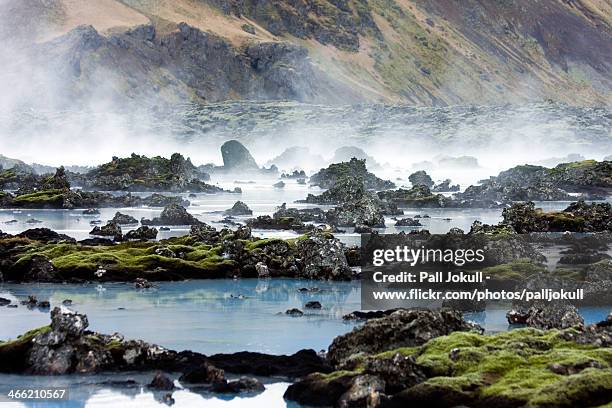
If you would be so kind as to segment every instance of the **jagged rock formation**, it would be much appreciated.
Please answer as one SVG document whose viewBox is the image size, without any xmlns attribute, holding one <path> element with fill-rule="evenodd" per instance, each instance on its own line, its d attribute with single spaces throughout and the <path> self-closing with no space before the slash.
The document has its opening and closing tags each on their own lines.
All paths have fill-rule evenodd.
<svg viewBox="0 0 612 408">
<path fill-rule="evenodd" d="M 151 220 L 143 218 L 141 221 L 142 225 L 150 226 L 167 225 L 202 225 L 204 224 L 192 215 L 188 213 L 185 207 L 176 204 L 172 204 L 164 208 L 159 217 L 156 217 Z"/>
<path fill-rule="evenodd" d="M 221 188 L 204 183 L 211 178 L 207 173 L 201 171 L 191 163 L 189 158 L 185 159 L 180 153 L 173 153 L 169 159 L 159 156 L 151 158 L 141 155 L 133 154 L 129 157 L 123 158 L 113 157 L 111 161 L 101 165 L 85 174 L 71 174 L 70 179 L 73 185 L 85 188 L 108 191 L 162 191 L 185 192 L 198 192 L 213 193 L 223 191 Z"/>
<path fill-rule="evenodd" d="M 246 353 L 224 354 L 209 356 L 187 350 L 178 352 L 139 340 L 128 340 L 118 333 L 108 335 L 88 330 L 89 322 L 87 316 L 61 306 L 51 310 L 51 324 L 25 333 L 15 340 L 0 343 L 0 357 L 3 363 L 0 367 L 0 372 L 6 373 L 44 375 L 91 374 L 106 371 L 142 371 L 159 370 L 182 373 L 179 381 L 190 384 L 211 385 L 215 392 L 236 393 L 243 391 L 262 391 L 263 385 L 254 378 L 243 378 L 232 381 L 226 380 L 225 371 L 241 374 L 266 375 L 283 375 L 291 378 L 305 375 L 315 371 L 329 371 L 329 365 L 312 350 L 302 350 L 290 356 L 275 356 L 258 353 Z M 172 380 L 159 371 L 149 386 L 156 389 L 173 389 Z M 245 358 L 250 358 L 249 364 L 244 364 Z"/>
<path fill-rule="evenodd" d="M 468 187 L 464 193 L 455 195 L 459 200 L 467 199 L 503 201 L 550 200 L 567 200 L 571 199 L 570 193 L 583 193 L 597 196 L 603 194 L 608 194 L 612 189 L 612 162 L 606 161 L 598 162 L 592 159 L 580 162 L 562 163 L 551 169 L 540 166 L 528 165 L 518 166 L 502 172 L 497 176 L 485 180 L 479 185 Z"/>
<path fill-rule="evenodd" d="M 421 170 L 411 174 L 408 179 L 412 184 L 413 187 L 424 186 L 430 189 L 435 185 L 432 179 L 424 170 Z"/>
<path fill-rule="evenodd" d="M 579 201 L 569 205 L 565 210 L 561 211 L 546 212 L 539 208 L 536 208 L 534 202 L 518 203 L 514 203 L 511 207 L 504 209 L 502 213 L 503 219 L 502 224 L 510 226 L 518 233 L 543 232 L 601 232 L 612 231 L 612 205 L 609 203 L 596 203 L 588 204 L 583 201 Z"/>
<path fill-rule="evenodd" d="M 311 185 L 316 185 L 326 189 L 332 188 L 338 182 L 346 178 L 361 179 L 365 188 L 369 190 L 382 190 L 396 187 L 391 181 L 380 179 L 372 173 L 367 170 L 366 165 L 366 159 L 352 158 L 346 162 L 334 163 L 316 173 L 311 176 L 310 181 Z"/>
</svg>

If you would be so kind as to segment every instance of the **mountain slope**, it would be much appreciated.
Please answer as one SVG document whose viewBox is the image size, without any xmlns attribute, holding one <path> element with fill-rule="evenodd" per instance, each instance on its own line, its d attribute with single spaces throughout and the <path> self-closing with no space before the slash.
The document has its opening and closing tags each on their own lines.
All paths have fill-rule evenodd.
<svg viewBox="0 0 612 408">
<path fill-rule="evenodd" d="M 35 43 L 35 58 L 13 59 L 35 64 L 50 57 L 55 63 L 53 73 L 62 72 L 61 81 L 47 81 L 57 86 L 51 94 L 62 88 L 70 101 L 95 93 L 100 97 L 99 80 L 104 77 L 106 90 L 113 100 L 151 97 L 162 102 L 190 100 L 211 102 L 229 99 L 285 99 L 329 103 L 375 101 L 431 105 L 517 103 L 547 99 L 582 105 L 610 105 L 612 54 L 611 4 L 606 0 L 550 0 L 544 1 L 508 0 L 229 0 L 107 0 L 87 3 L 73 0 L 0 0 L 4 5 L 0 40 L 14 44 L 21 38 Z M 97 37 L 93 45 L 81 37 Z M 74 28 L 79 25 L 91 25 L 92 29 Z"/>
</svg>

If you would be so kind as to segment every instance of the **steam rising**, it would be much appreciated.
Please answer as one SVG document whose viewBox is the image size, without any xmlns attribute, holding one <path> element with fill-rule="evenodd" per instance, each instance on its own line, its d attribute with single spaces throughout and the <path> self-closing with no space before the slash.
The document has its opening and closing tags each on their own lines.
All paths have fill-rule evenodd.
<svg viewBox="0 0 612 408">
<path fill-rule="evenodd" d="M 75 106 L 67 95 L 66 73 L 59 70 L 67 61 L 42 65 L 35 59 L 41 28 L 30 38 L 15 38 L 9 28 L 14 17 L 4 10 L 0 15 L 0 42 L 0 154 L 27 162 L 51 165 L 95 165 L 109 161 L 112 156 L 126 156 L 132 153 L 169 157 L 174 151 L 190 157 L 195 164 L 221 163 L 220 144 L 229 139 L 240 139 L 247 147 L 261 166 L 292 146 L 307 146 L 310 152 L 330 161 L 336 148 L 343 146 L 358 146 L 383 166 L 375 172 L 390 178 L 406 178 L 412 171 L 424 166 L 423 161 L 431 162 L 428 172 L 438 179 L 450 177 L 456 182 L 471 182 L 495 174 L 516 164 L 532 163 L 552 157 L 562 158 L 570 154 L 581 154 L 587 158 L 600 159 L 612 150 L 612 116 L 607 108 L 576 108 L 546 103 L 521 106 L 427 108 L 375 105 L 339 106 L 331 107 L 293 103 L 230 102 L 204 106 L 191 105 L 162 106 L 159 100 L 138 99 L 130 103 L 115 100 L 111 91 L 117 89 L 112 73 L 95 71 L 90 74 L 100 86 Z M 441 156 L 474 156 L 479 161 L 479 167 L 459 168 L 438 165 Z M 318 170 L 319 162 L 301 165 L 309 172 Z"/>
</svg>

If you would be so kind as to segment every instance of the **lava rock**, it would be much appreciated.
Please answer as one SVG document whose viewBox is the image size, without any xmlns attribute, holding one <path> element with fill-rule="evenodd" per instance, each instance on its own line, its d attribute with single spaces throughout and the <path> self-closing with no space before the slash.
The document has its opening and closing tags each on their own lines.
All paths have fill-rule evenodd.
<svg viewBox="0 0 612 408">
<path fill-rule="evenodd" d="M 243 392 L 250 393 L 259 393 L 264 391 L 265 389 L 264 385 L 258 380 L 256 378 L 248 377 L 241 377 L 240 379 L 232 381 L 225 381 L 213 383 L 213 391 L 220 393 L 235 393 L 235 394 Z"/>
<path fill-rule="evenodd" d="M 148 387 L 153 389 L 160 390 L 164 390 L 169 391 L 175 389 L 174 383 L 170 378 L 160 371 L 158 371 L 155 375 Z"/>
<path fill-rule="evenodd" d="M 135 224 L 139 223 L 137 219 L 127 214 L 124 214 L 120 212 L 116 212 L 116 213 L 111 221 L 119 225 L 124 225 Z"/>
<path fill-rule="evenodd" d="M 207 363 L 204 363 L 183 374 L 179 379 L 180 383 L 201 384 L 213 384 L 225 382 L 225 374 L 223 370 L 217 368 L 211 364 Z"/>
<path fill-rule="evenodd" d="M 284 313 L 290 316 L 295 317 L 303 316 L 304 314 L 301 310 L 296 308 L 291 308 L 293 309 L 289 309 Z"/>
<path fill-rule="evenodd" d="M 221 147 L 221 152 L 223 160 L 223 167 L 227 170 L 259 170 L 258 166 L 255 160 L 246 147 L 236 140 L 231 140 L 224 143 Z"/>
<path fill-rule="evenodd" d="M 112 238 L 117 241 L 121 241 L 123 238 L 121 227 L 116 223 L 110 220 L 106 225 L 101 227 L 97 226 L 96 225 L 89 235 L 100 236 L 108 236 Z"/>
<path fill-rule="evenodd" d="M 309 279 L 348 280 L 352 278 L 352 272 L 347 262 L 343 245 L 338 239 L 328 236 L 321 232 L 316 232 L 309 235 L 304 239 L 298 240 L 296 245 L 299 256 L 302 261 L 303 269 L 299 272 L 300 276 Z"/>
<path fill-rule="evenodd" d="M 224 214 L 234 216 L 248 215 L 252 215 L 252 211 L 244 202 L 240 201 L 236 201 L 233 206 L 229 209 L 224 211 Z"/>
<path fill-rule="evenodd" d="M 124 238 L 128 240 L 152 240 L 156 239 L 158 233 L 158 229 L 147 226 L 142 226 L 134 230 L 129 231 L 126 233 Z"/>
<path fill-rule="evenodd" d="M 187 210 L 183 206 L 176 204 L 172 204 L 165 207 L 159 217 L 156 217 L 152 220 L 144 219 L 140 220 L 142 224 L 147 226 L 156 225 L 203 225 L 203 223 L 187 212 Z"/>
<path fill-rule="evenodd" d="M 395 226 L 400 227 L 409 227 L 422 226 L 422 225 L 417 219 L 409 218 L 402 218 L 395 223 Z"/>
<path fill-rule="evenodd" d="M 410 347 L 423 344 L 435 337 L 446 335 L 454 331 L 482 330 L 479 326 L 465 321 L 460 312 L 444 309 L 439 311 L 419 310 L 405 310 L 401 309 L 379 319 L 373 319 L 366 321 L 364 325 L 356 328 L 352 332 L 336 337 L 330 346 L 328 352 L 328 359 L 333 365 L 337 365 L 352 355 L 360 352 L 370 354 L 401 347 Z"/>
<path fill-rule="evenodd" d="M 321 309 L 322 307 L 321 303 L 317 301 L 310 301 L 306 303 L 304 307 L 307 309 Z"/>
</svg>

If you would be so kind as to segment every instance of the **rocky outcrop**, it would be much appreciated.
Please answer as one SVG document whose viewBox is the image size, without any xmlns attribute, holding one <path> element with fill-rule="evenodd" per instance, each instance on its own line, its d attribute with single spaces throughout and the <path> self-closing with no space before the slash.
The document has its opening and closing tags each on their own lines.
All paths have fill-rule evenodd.
<svg viewBox="0 0 612 408">
<path fill-rule="evenodd" d="M 419 346 L 387 345 L 371 354 L 367 353 L 356 354 L 334 372 L 310 374 L 288 387 L 284 398 L 307 406 L 428 407 L 453 407 L 458 406 L 483 407 L 494 403 L 504 407 L 543 406 L 559 408 L 569 406 L 598 406 L 608 401 L 612 388 L 610 380 L 611 368 L 604 356 L 609 354 L 611 327 L 609 320 L 587 327 L 574 327 L 562 330 L 519 329 L 501 333 L 485 335 L 472 331 L 458 330 L 428 340 Z M 403 343 L 414 343 L 413 330 L 419 335 L 419 329 L 407 324 Z M 384 343 L 386 331 L 379 334 L 379 341 Z M 525 381 L 529 382 L 529 392 L 519 392 L 524 389 Z M 495 381 L 488 380 L 494 371 Z M 560 361 L 559 352 L 564 356 Z"/>
<path fill-rule="evenodd" d="M 403 218 L 398 220 L 397 220 L 395 224 L 396 227 L 415 227 L 422 226 L 422 225 L 418 219 L 408 218 Z"/>
<path fill-rule="evenodd" d="M 544 212 L 541 208 L 536 208 L 534 202 L 518 203 L 514 203 L 511 207 L 504 209 L 502 213 L 503 219 L 502 223 L 511 227 L 518 233 L 543 232 L 599 232 L 612 231 L 612 205 L 609 203 L 598 203 L 586 204 L 583 200 L 572 204 L 564 210 L 560 212 Z"/>
<path fill-rule="evenodd" d="M 320 195 L 309 194 L 303 202 L 314 204 L 339 204 L 358 200 L 366 194 L 366 190 L 363 180 L 359 178 L 348 177 L 344 177 L 335 181 L 331 187 Z"/>
<path fill-rule="evenodd" d="M 307 277 L 313 279 L 328 279 L 347 280 L 352 276 L 345 253 L 352 252 L 329 233 L 314 228 L 306 235 L 290 240 L 274 239 L 262 239 L 252 236 L 250 227 L 241 226 L 234 230 L 226 228 L 218 230 L 202 222 L 192 226 L 188 235 L 153 241 L 157 229 L 144 226 L 126 235 L 119 246 L 109 239 L 90 239 L 77 242 L 73 239 L 63 240 L 59 237 L 36 231 L 26 232 L 33 238 L 9 235 L 0 235 L 0 264 L 4 280 L 18 282 L 42 279 L 57 282 L 110 281 L 125 281 L 132 282 L 139 278 L 155 281 L 244 277 Z M 36 276 L 32 275 L 32 258 L 48 261 L 38 263 L 41 267 Z M 54 242 L 62 242 L 62 251 L 50 250 Z M 46 264 L 50 268 L 41 268 Z"/>
<path fill-rule="evenodd" d="M 138 228 L 127 232 L 124 237 L 127 240 L 153 240 L 157 238 L 158 230 L 154 228 L 147 226 L 142 226 Z"/>
<path fill-rule="evenodd" d="M 315 229 L 315 226 L 305 224 L 298 218 L 287 216 L 275 216 L 263 215 L 247 221 L 247 225 L 251 228 L 255 229 L 274 230 L 291 230 L 302 233 Z"/>
<path fill-rule="evenodd" d="M 341 206 L 335 208 L 328 211 L 327 216 L 328 222 L 333 225 L 342 226 L 350 226 L 361 225 L 371 227 L 380 227 L 384 228 L 385 225 L 384 216 L 387 212 L 383 203 L 379 200 L 377 196 L 367 191 L 362 197 L 356 200 L 344 202 Z"/>
<path fill-rule="evenodd" d="M 446 179 L 440 183 L 435 185 L 431 190 L 433 192 L 456 192 L 460 191 L 460 187 L 458 184 L 452 185 L 452 181 L 450 179 Z"/>
<path fill-rule="evenodd" d="M 223 160 L 223 166 L 226 171 L 256 171 L 260 169 L 254 159 L 246 147 L 236 140 L 231 140 L 224 143 L 221 147 L 221 152 Z"/>
<path fill-rule="evenodd" d="M 421 170 L 411 174 L 408 179 L 412 184 L 413 187 L 424 186 L 430 189 L 435 185 L 431 177 L 425 172 L 425 171 Z"/>
<path fill-rule="evenodd" d="M 349 280 L 352 278 L 352 272 L 347 262 L 344 252 L 343 246 L 338 239 L 321 232 L 314 232 L 316 233 L 306 235 L 303 239 L 298 240 L 296 244 L 297 252 L 301 259 L 302 269 L 299 273 L 300 277 L 308 279 Z"/>
<path fill-rule="evenodd" d="M 172 204 L 165 207 L 158 218 L 157 216 L 151 220 L 143 218 L 141 221 L 142 225 L 150 226 L 167 225 L 200 225 L 204 224 L 192 215 L 189 214 L 185 208 L 176 204 Z"/>
<path fill-rule="evenodd" d="M 514 201 L 538 201 L 571 200 L 572 196 L 568 193 L 582 193 L 595 196 L 608 194 L 612 189 L 612 180 L 608 177 L 612 170 L 612 163 L 606 161 L 600 162 L 592 160 L 561 164 L 551 169 L 540 166 L 528 165 L 518 166 L 502 172 L 498 176 L 482 181 L 480 185 L 467 187 L 466 191 L 455 196 L 461 200 L 490 200 L 503 202 Z"/>
<path fill-rule="evenodd" d="M 53 265 L 50 261 L 49 258 L 44 255 L 34 255 L 26 260 L 24 265 L 22 267 L 25 271 L 23 279 L 28 281 L 51 282 L 57 279 L 56 271 Z"/>
<path fill-rule="evenodd" d="M 112 220 L 115 224 L 122 225 L 138 224 L 138 220 L 135 218 L 127 214 L 122 214 L 121 212 L 117 212 L 114 216 Z"/>
<path fill-rule="evenodd" d="M 366 167 L 366 161 L 353 158 L 350 161 L 332 164 L 311 176 L 310 183 L 321 187 L 327 189 L 331 188 L 337 184 L 340 180 L 348 178 L 361 179 L 366 190 L 383 190 L 396 187 L 392 182 L 378 178 L 374 174 L 369 172 Z"/>
<path fill-rule="evenodd" d="M 174 388 L 173 380 L 165 373 L 176 372 L 183 373 L 178 381 L 192 384 L 210 384 L 216 392 L 236 393 L 243 391 L 257 392 L 262 390 L 262 384 L 255 379 L 243 378 L 237 381 L 226 380 L 224 371 L 233 373 L 294 378 L 318 371 L 327 373 L 331 368 L 313 350 L 303 350 L 291 356 L 275 356 L 258 353 L 239 353 L 208 356 L 189 351 L 178 352 L 138 340 L 125 340 L 121 334 L 106 335 L 88 330 L 89 323 L 86 316 L 62 306 L 51 310 L 51 325 L 27 332 L 15 340 L 0 343 L 0 372 L 7 373 L 44 375 L 89 374 L 107 371 L 142 371 L 159 370 L 149 385 L 154 389 L 169 390 Z"/>
<path fill-rule="evenodd" d="M 396 205 L 401 206 L 419 208 L 429 208 L 452 207 L 456 205 L 451 199 L 439 194 L 433 194 L 429 188 L 423 185 L 417 185 L 408 190 L 402 188 L 395 190 L 390 190 L 378 192 L 378 197 L 383 200 Z"/>
<path fill-rule="evenodd" d="M 217 367 L 229 372 L 240 374 L 250 374 L 267 377 L 281 375 L 291 378 L 301 377 L 314 372 L 321 372 L 325 373 L 331 371 L 330 365 L 313 350 L 301 350 L 290 356 L 284 355 L 272 356 L 265 354 L 253 352 L 241 352 L 230 354 L 217 354 L 209 357 L 210 362 Z"/>
<path fill-rule="evenodd" d="M 328 352 L 328 359 L 332 365 L 339 366 L 352 356 L 359 353 L 374 354 L 396 348 L 417 346 L 437 337 L 447 335 L 455 331 L 482 330 L 477 326 L 464 320 L 459 312 L 448 310 L 434 311 L 398 310 L 383 318 L 367 320 L 363 326 L 355 328 L 352 332 L 336 337 L 330 346 Z"/>
<path fill-rule="evenodd" d="M 225 210 L 224 213 L 226 215 L 233 216 L 252 215 L 252 211 L 244 202 L 240 201 L 236 201 L 232 207 L 232 208 Z"/>
<path fill-rule="evenodd" d="M 564 329 L 572 327 L 584 327 L 584 321 L 575 307 L 567 304 L 562 304 L 554 303 L 552 304 L 535 304 L 526 310 L 522 309 L 512 309 L 507 314 L 507 319 L 510 324 L 522 324 L 539 329 Z"/>
<path fill-rule="evenodd" d="M 109 221 L 106 225 L 102 226 L 103 227 L 96 226 L 90 231 L 90 235 L 106 237 L 110 237 L 117 241 L 121 241 L 123 238 L 122 230 L 118 223 L 113 221 Z"/>
<path fill-rule="evenodd" d="M 204 183 L 211 178 L 192 164 L 189 158 L 184 158 L 180 153 L 173 153 L 169 159 L 159 156 L 151 158 L 141 155 L 134 154 L 125 158 L 113 157 L 111 161 L 101 165 L 85 174 L 72 173 L 70 179 L 73 184 L 89 190 L 120 191 L 159 191 L 216 193 L 224 190 L 217 187 Z"/>
<path fill-rule="evenodd" d="M 128 193 L 124 195 L 115 195 L 111 193 L 90 191 L 74 190 L 44 190 L 31 193 L 14 195 L 0 192 L 0 207 L 4 208 L 63 209 L 106 207 L 116 208 L 119 207 L 136 207 L 141 206 L 162 207 L 172 204 L 189 205 L 189 201 L 185 200 L 179 196 L 168 196 L 156 193 L 146 197 L 145 198 Z"/>
</svg>

